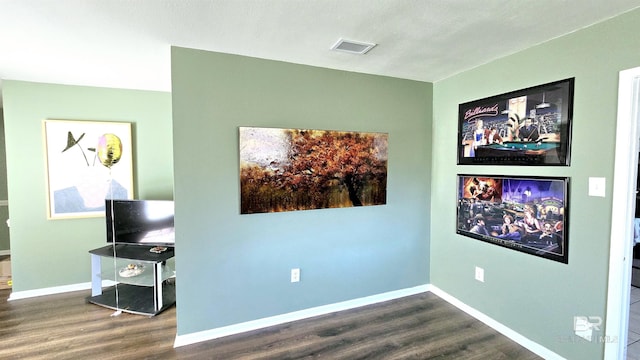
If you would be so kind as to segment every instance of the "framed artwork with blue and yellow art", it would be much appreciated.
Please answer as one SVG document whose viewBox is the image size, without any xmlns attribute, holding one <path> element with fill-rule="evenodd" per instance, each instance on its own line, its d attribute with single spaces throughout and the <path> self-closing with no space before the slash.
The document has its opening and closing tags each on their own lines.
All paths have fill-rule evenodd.
<svg viewBox="0 0 640 360">
<path fill-rule="evenodd" d="M 131 123 L 121 122 L 96 121 L 56 120 L 48 119 L 43 123 L 46 159 L 47 217 L 51 219 L 79 218 L 105 216 L 105 199 L 133 199 L 133 160 Z"/>
</svg>

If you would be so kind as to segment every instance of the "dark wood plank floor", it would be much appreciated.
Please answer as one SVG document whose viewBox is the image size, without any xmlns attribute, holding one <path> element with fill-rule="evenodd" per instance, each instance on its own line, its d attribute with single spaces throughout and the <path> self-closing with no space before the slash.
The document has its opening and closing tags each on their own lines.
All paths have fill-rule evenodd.
<svg viewBox="0 0 640 360">
<path fill-rule="evenodd" d="M 112 318 L 113 310 L 86 303 L 85 298 L 90 292 L 76 292 L 8 302 L 9 290 L 0 290 L 0 359 L 270 359 L 503 359 L 540 359 L 536 355 L 432 294 L 426 293 L 373 305 L 191 345 L 173 349 L 176 332 L 175 306 L 153 318 L 125 313 Z"/>
</svg>

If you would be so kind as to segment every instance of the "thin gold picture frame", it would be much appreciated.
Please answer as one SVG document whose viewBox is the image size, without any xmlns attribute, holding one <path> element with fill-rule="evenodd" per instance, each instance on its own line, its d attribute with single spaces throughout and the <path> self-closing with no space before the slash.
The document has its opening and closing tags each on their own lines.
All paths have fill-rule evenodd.
<svg viewBox="0 0 640 360">
<path fill-rule="evenodd" d="M 87 218 L 105 216 L 105 199 L 134 199 L 133 156 L 131 123 L 122 122 L 69 120 L 45 119 L 43 123 L 47 201 L 47 219 Z"/>
</svg>

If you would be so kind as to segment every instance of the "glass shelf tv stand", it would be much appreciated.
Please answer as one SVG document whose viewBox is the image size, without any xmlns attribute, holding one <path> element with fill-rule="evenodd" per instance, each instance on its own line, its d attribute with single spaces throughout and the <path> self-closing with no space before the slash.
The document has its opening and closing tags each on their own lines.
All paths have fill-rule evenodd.
<svg viewBox="0 0 640 360">
<path fill-rule="evenodd" d="M 175 303 L 175 282 L 174 247 L 167 247 L 166 251 L 159 253 L 149 252 L 154 246 L 117 244 L 114 249 L 112 245 L 90 250 L 92 274 L 92 294 L 87 300 L 91 303 L 113 309 L 136 314 L 153 316 L 161 312 Z"/>
</svg>

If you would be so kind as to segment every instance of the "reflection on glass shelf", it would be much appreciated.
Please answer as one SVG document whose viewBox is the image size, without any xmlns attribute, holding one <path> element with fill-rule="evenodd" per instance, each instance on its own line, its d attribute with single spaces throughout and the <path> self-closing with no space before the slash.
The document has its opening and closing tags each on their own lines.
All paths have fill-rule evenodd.
<svg viewBox="0 0 640 360">
<path fill-rule="evenodd" d="M 100 275 L 102 280 L 109 280 L 127 284 L 152 287 L 154 284 L 154 279 L 153 268 L 156 262 L 148 262 L 137 260 L 124 259 L 106 260 L 101 262 L 102 267 Z M 175 262 L 173 258 L 168 260 L 165 264 L 161 265 L 161 280 L 163 281 L 175 276 Z M 136 275 L 132 275 L 132 272 L 123 271 L 131 268 L 132 266 L 142 270 Z"/>
</svg>

